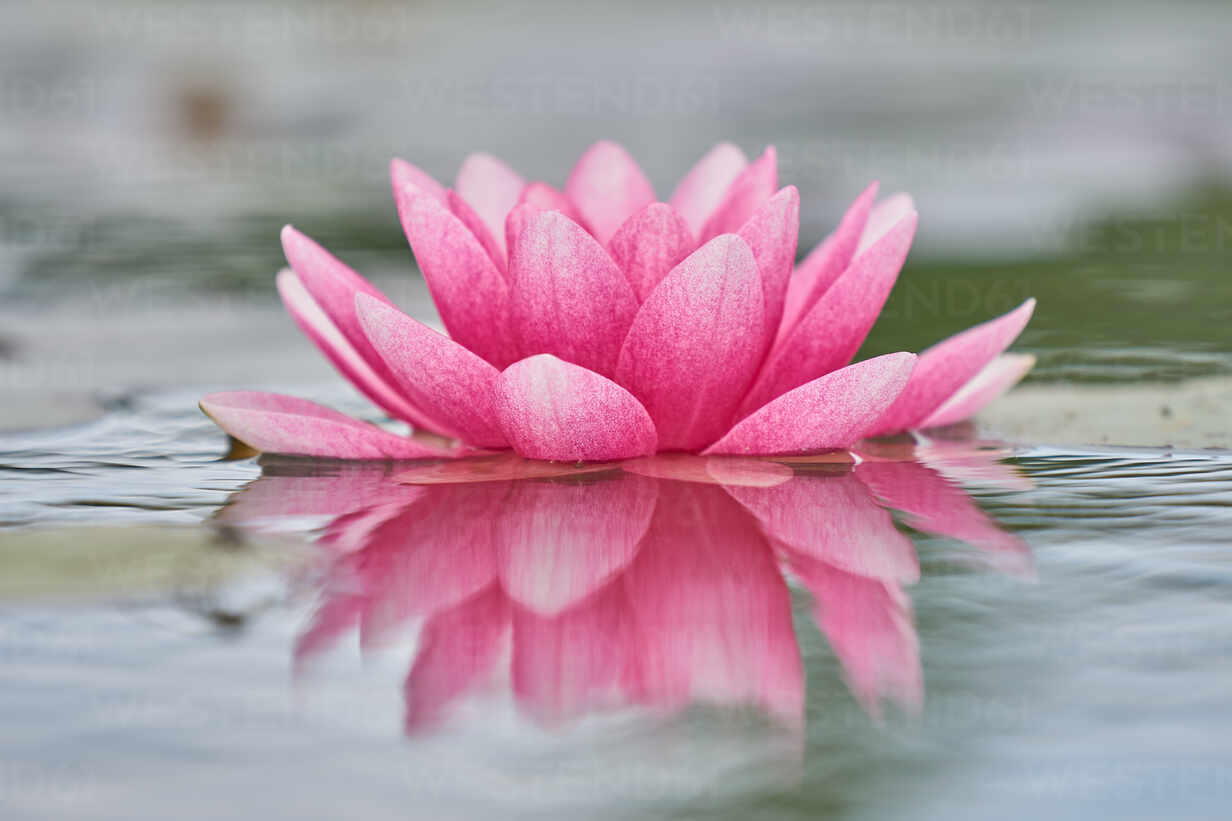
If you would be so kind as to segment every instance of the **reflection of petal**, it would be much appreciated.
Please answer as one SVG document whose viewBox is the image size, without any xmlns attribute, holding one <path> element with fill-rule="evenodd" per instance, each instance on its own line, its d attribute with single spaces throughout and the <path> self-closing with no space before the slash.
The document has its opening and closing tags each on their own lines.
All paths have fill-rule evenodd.
<svg viewBox="0 0 1232 821">
<path fill-rule="evenodd" d="M 894 437 L 863 440 L 855 447 L 860 461 L 889 462 L 902 461 L 923 463 L 953 482 L 962 485 L 978 485 L 1010 491 L 1031 490 L 1035 484 L 1015 466 L 1004 461 L 1016 453 L 1015 447 L 1002 441 L 971 438 L 945 438 L 914 432 Z"/>
<path fill-rule="evenodd" d="M 881 700 L 890 699 L 911 712 L 918 712 L 923 705 L 924 690 L 918 638 L 914 626 L 910 602 L 898 584 L 851 574 L 793 551 L 789 551 L 791 568 L 814 597 L 817 623 L 843 667 L 846 678 L 855 696 L 872 716 L 881 718 Z"/>
<path fill-rule="evenodd" d="M 267 459 L 262 462 L 262 476 L 232 496 L 215 517 L 215 522 L 249 527 L 268 519 L 272 523 L 291 517 L 312 516 L 338 516 L 368 509 L 385 504 L 404 505 L 412 503 L 423 491 L 396 484 L 391 479 L 391 465 L 348 461 L 324 464 L 294 459 Z"/>
<path fill-rule="evenodd" d="M 792 455 L 778 455 L 771 457 L 775 462 L 809 469 L 832 465 L 842 465 L 847 466 L 855 464 L 857 460 L 851 451 L 843 450 L 839 451 L 830 451 L 814 454 Z"/>
<path fill-rule="evenodd" d="M 365 548 L 342 559 L 337 572 L 357 578 L 368 596 L 360 625 L 361 644 L 366 647 L 378 643 L 411 617 L 430 614 L 464 600 L 490 584 L 497 576 L 492 524 L 496 509 L 508 492 L 508 485 L 486 483 L 477 485 L 442 487 L 374 530 Z"/>
<path fill-rule="evenodd" d="M 316 611 L 309 626 L 301 633 L 296 642 L 293 654 L 296 671 L 302 670 L 312 659 L 333 647 L 336 642 L 358 624 L 364 603 L 363 597 L 351 594 L 341 594 L 328 597 Z"/>
<path fill-rule="evenodd" d="M 385 523 L 402 513 L 413 501 L 402 503 L 388 503 L 374 506 L 337 517 L 324 528 L 316 543 L 338 554 L 354 552 L 366 548 L 372 540 L 375 532 Z"/>
<path fill-rule="evenodd" d="M 416 656 L 405 683 L 406 727 L 408 731 L 415 731 L 436 722 L 447 705 L 474 687 L 490 674 L 500 657 L 510 618 L 508 601 L 498 586 L 492 585 L 486 590 L 430 618 L 421 632 Z"/>
<path fill-rule="evenodd" d="M 623 703 L 634 662 L 634 647 L 629 613 L 623 587 L 619 584 L 610 584 L 571 609 L 549 618 L 521 608 L 514 612 L 512 676 L 514 692 L 520 706 L 541 723 L 555 724 L 577 716 L 595 707 Z"/>
<path fill-rule="evenodd" d="M 623 473 L 611 479 L 592 482 L 521 482 L 513 484 L 507 497 L 494 514 L 493 533 L 498 550 L 500 579 L 510 596 L 521 605 L 545 615 L 557 613 L 588 595 L 625 567 L 634 556 L 654 510 L 658 487 L 654 480 Z"/>
<path fill-rule="evenodd" d="M 880 462 L 866 461 L 854 469 L 855 476 L 887 505 L 906 514 L 908 524 L 917 530 L 962 540 L 988 552 L 998 566 L 1007 572 L 1030 573 L 1031 560 L 1028 548 L 1020 538 L 1004 531 L 976 505 L 968 495 L 930 468 L 915 462 Z"/>
<path fill-rule="evenodd" d="M 397 474 L 394 478 L 397 482 L 413 485 L 462 484 L 511 481 L 529 479 L 546 479 L 617 470 L 614 465 L 599 463 L 548 462 L 528 459 L 507 451 L 499 454 L 469 457 L 454 460 L 416 465 Z"/>
<path fill-rule="evenodd" d="M 752 519 L 718 488 L 693 484 L 671 484 L 661 488 L 661 500 L 638 557 L 625 576 L 625 587 L 637 626 L 640 697 L 649 704 L 677 709 L 697 699 L 725 705 L 755 703 L 792 728 L 803 724 L 803 675 L 792 623 L 789 594 L 765 540 Z"/>
<path fill-rule="evenodd" d="M 1003 443 L 980 441 L 951 441 L 922 437 L 914 452 L 915 459 L 934 469 L 953 482 L 985 486 L 1010 491 L 1021 491 L 1033 489 L 1034 483 L 1016 467 L 1001 460 L 1014 455 L 1013 448 Z"/>
<path fill-rule="evenodd" d="M 772 488 L 728 487 L 727 491 L 758 517 L 769 535 L 806 555 L 828 562 L 849 572 L 872 578 L 910 583 L 919 579 L 918 559 L 911 541 L 896 529 L 891 516 L 877 504 L 866 488 L 849 473 L 838 475 L 801 475 L 788 482 Z"/>
<path fill-rule="evenodd" d="M 625 471 L 659 479 L 722 485 L 769 487 L 791 480 L 793 472 L 790 468 L 779 463 L 751 457 L 721 456 L 707 457 L 684 453 L 663 453 L 623 462 L 621 466 Z"/>
<path fill-rule="evenodd" d="M 324 601 L 296 644 L 296 669 L 356 629 L 363 649 L 424 621 L 405 691 L 407 731 L 434 725 L 451 705 L 494 677 L 508 659 L 514 696 L 520 708 L 543 724 L 559 723 L 597 708 L 637 706 L 674 711 L 700 700 L 722 706 L 755 705 L 793 731 L 803 727 L 803 675 L 787 591 L 775 552 L 817 599 L 817 621 L 841 662 L 853 693 L 875 717 L 886 698 L 914 711 L 924 697 L 918 645 L 903 585 L 919 577 L 913 544 L 897 529 L 887 507 L 902 509 L 914 527 L 967 540 L 1023 564 L 1026 551 L 930 465 L 983 478 L 983 468 L 1007 453 L 991 443 L 899 439 L 860 443 L 860 452 L 763 459 L 673 454 L 580 468 L 498 453 L 427 465 L 335 464 L 269 458 L 261 465 L 267 474 L 234 497 L 217 519 L 228 526 L 302 528 L 306 517 L 329 517 L 317 540 L 328 548 Z"/>
</svg>

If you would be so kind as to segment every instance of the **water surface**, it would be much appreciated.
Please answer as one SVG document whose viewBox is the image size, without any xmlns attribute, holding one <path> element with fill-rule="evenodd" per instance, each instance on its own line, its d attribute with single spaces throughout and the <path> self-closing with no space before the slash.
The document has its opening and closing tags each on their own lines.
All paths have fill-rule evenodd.
<svg viewBox="0 0 1232 821">
<path fill-rule="evenodd" d="M 333 817 L 343 809 L 373 817 L 606 816 L 835 817 L 1152 816 L 1211 817 L 1232 799 L 1229 639 L 1222 625 L 1232 581 L 1226 538 L 1232 518 L 1232 459 L 1222 453 L 1014 448 L 965 433 L 864 444 L 856 455 L 770 461 L 675 459 L 543 470 L 504 458 L 466 465 L 352 464 L 278 458 L 219 461 L 226 443 L 177 393 L 133 396 L 94 424 L 6 439 L 1 625 L 4 817 Z"/>
</svg>

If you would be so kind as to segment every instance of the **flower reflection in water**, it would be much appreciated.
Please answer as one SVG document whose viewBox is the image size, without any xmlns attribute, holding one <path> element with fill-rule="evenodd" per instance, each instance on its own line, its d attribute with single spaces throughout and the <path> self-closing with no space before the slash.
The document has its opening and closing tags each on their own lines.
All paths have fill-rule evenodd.
<svg viewBox="0 0 1232 821">
<path fill-rule="evenodd" d="M 327 520 L 316 541 L 325 552 L 319 606 L 295 647 L 298 668 L 352 632 L 366 649 L 418 634 L 405 683 L 406 729 L 412 733 L 437 725 L 473 691 L 507 685 L 521 711 L 543 726 L 555 726 L 598 710 L 635 706 L 669 714 L 695 703 L 752 707 L 793 731 L 804 726 L 804 673 L 792 618 L 792 586 L 811 593 L 815 621 L 836 655 L 855 698 L 876 718 L 887 700 L 907 712 L 919 712 L 925 699 L 919 645 L 906 588 L 920 579 L 920 566 L 913 543 L 896 525 L 892 510 L 913 529 L 966 541 L 1001 570 L 1029 576 L 1030 556 L 1019 538 L 1003 530 L 961 489 L 964 482 L 1020 490 L 1027 481 L 1001 460 L 1009 451 L 980 442 L 869 442 L 856 452 L 765 461 L 668 455 L 614 465 L 571 466 L 529 462 L 507 455 L 459 462 L 411 465 L 267 461 L 263 476 L 239 493 L 219 516 L 224 523 L 243 528 L 304 526 L 304 516 Z"/>
</svg>

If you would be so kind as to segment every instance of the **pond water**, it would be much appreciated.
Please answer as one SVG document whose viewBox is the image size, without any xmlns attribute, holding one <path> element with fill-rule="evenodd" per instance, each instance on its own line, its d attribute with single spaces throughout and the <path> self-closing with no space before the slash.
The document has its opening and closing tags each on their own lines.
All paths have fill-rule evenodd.
<svg viewBox="0 0 1232 821">
<path fill-rule="evenodd" d="M 335 463 L 265 457 L 223 460 L 226 443 L 183 392 L 155 392 L 118 399 L 102 419 L 69 429 L 1 438 L 4 531 L 0 532 L 0 720 L 0 812 L 5 818 L 454 817 L 1054 817 L 1213 817 L 1232 800 L 1232 651 L 1225 615 L 1231 589 L 1232 457 L 1225 452 L 1016 448 L 969 431 L 862 444 L 856 454 L 772 461 L 661 458 L 614 466 L 535 466 L 499 457 L 456 465 Z"/>
</svg>

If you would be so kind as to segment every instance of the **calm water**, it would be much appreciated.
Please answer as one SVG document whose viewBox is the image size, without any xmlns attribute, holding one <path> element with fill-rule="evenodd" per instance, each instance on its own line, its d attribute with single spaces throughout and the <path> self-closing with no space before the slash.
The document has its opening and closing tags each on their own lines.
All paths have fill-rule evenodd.
<svg viewBox="0 0 1232 821">
<path fill-rule="evenodd" d="M 4 438 L 0 706 L 0 812 L 5 818 L 268 817 L 559 817 L 599 816 L 858 817 L 1216 816 L 1232 803 L 1232 643 L 1225 625 L 1231 588 L 1232 458 L 1225 453 L 1066 452 L 955 438 L 869 444 L 856 462 L 837 457 L 772 463 L 678 459 L 530 476 L 506 459 L 456 466 L 321 463 L 286 459 L 220 461 L 226 443 L 192 407 L 193 394 L 158 393 L 120 400 L 102 420 L 77 428 Z"/>
</svg>

